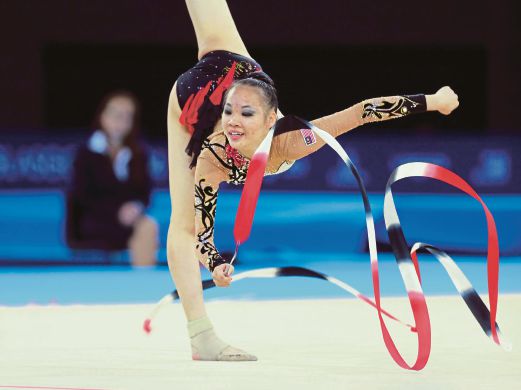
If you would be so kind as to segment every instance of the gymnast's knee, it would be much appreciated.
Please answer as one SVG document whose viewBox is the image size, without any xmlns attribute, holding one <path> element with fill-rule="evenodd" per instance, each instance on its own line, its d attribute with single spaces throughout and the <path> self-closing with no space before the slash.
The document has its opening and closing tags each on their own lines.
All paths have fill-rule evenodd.
<svg viewBox="0 0 521 390">
<path fill-rule="evenodd" d="M 195 234 L 193 228 L 172 227 L 172 225 L 169 229 L 167 240 L 168 242 L 168 246 L 172 248 L 172 257 L 174 261 L 178 261 L 179 258 L 183 259 L 187 257 L 187 251 L 195 252 Z"/>
</svg>

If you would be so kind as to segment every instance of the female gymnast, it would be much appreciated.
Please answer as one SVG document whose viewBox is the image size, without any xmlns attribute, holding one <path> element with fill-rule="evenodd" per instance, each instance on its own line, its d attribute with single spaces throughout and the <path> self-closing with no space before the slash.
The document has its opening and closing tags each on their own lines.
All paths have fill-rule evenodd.
<svg viewBox="0 0 521 390">
<path fill-rule="evenodd" d="M 172 211 L 167 243 L 168 263 L 185 311 L 194 360 L 242 361 L 257 360 L 255 356 L 228 345 L 217 336 L 206 313 L 203 299 L 199 261 L 211 272 L 216 285 L 223 287 L 230 286 L 233 267 L 222 258 L 214 245 L 213 236 L 218 187 L 224 181 L 235 184 L 244 184 L 251 156 L 279 117 L 276 89 L 271 79 L 250 56 L 237 30 L 225 0 L 185 0 L 196 33 L 199 62 L 177 79 L 170 95 L 168 113 L 169 174 Z M 393 96 L 369 99 L 334 114 L 314 120 L 313 124 L 336 137 L 368 122 L 381 121 L 421 112 L 434 111 L 447 115 L 458 106 L 458 96 L 448 87 L 443 87 L 432 95 Z M 289 169 L 295 161 L 314 152 L 324 145 L 309 129 L 287 129 L 274 136 L 265 174 L 277 174 Z"/>
</svg>

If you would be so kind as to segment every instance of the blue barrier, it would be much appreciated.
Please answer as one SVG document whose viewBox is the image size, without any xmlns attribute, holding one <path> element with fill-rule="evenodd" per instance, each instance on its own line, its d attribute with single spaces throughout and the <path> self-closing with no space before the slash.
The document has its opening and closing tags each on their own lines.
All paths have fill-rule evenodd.
<svg viewBox="0 0 521 390">
<path fill-rule="evenodd" d="M 241 247 L 240 260 L 249 263 L 261 262 L 265 264 L 308 260 L 348 260 L 350 254 L 363 253 L 366 248 L 366 233 L 362 203 L 358 194 L 348 193 L 293 193 L 264 191 L 261 195 L 250 240 Z M 88 255 L 69 250 L 65 245 L 63 237 L 64 211 L 64 198 L 62 192 L 57 190 L 11 190 L 0 192 L 0 261 L 65 262 L 88 262 L 103 258 L 103 254 L 94 252 Z M 421 240 L 453 252 L 477 254 L 486 250 L 486 233 L 484 216 L 478 204 L 464 195 L 454 194 L 396 194 L 395 198 L 400 218 L 409 244 Z M 488 196 L 483 197 L 496 219 L 502 255 L 521 256 L 521 194 Z M 235 191 L 223 191 L 220 196 L 217 210 L 216 243 L 221 251 L 233 251 L 233 225 L 240 194 Z M 170 214 L 170 200 L 167 190 L 156 190 L 153 194 L 149 213 L 159 221 L 161 235 L 160 261 L 166 262 L 165 243 Z M 387 240 L 382 215 L 383 195 L 373 193 L 370 197 L 375 217 L 379 246 L 384 249 Z M 125 254 L 113 254 L 107 261 L 125 259 Z"/>
</svg>

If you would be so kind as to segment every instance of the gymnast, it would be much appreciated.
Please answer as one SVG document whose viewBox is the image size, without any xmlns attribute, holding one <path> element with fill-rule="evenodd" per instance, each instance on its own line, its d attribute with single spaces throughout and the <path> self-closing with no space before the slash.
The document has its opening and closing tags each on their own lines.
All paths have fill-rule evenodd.
<svg viewBox="0 0 521 390">
<path fill-rule="evenodd" d="M 167 242 L 168 264 L 180 296 L 187 320 L 193 360 L 241 361 L 258 360 L 255 356 L 227 344 L 217 336 L 205 310 L 202 291 L 199 263 L 203 264 L 211 273 L 216 286 L 226 287 L 230 285 L 234 268 L 219 253 L 214 244 L 213 237 L 218 190 L 220 182 L 244 184 L 251 156 L 281 115 L 278 109 L 277 94 L 272 80 L 249 54 L 237 30 L 225 0 L 185 0 L 195 30 L 198 46 L 198 62 L 178 78 L 173 87 L 169 99 L 168 124 L 169 175 L 172 212 Z M 458 105 L 458 97 L 450 87 L 443 87 L 431 95 L 402 95 L 369 99 L 336 113 L 311 121 L 316 126 L 336 137 L 366 123 L 391 119 L 427 111 L 437 111 L 448 116 Z M 291 168 L 294 162 L 316 151 L 325 144 L 308 129 L 292 128 L 274 135 L 265 175 L 277 174 Z"/>
</svg>

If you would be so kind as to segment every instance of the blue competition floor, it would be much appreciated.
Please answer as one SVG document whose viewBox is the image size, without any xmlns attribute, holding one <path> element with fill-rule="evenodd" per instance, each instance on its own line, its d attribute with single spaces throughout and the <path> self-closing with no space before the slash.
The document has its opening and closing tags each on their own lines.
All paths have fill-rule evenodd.
<svg viewBox="0 0 521 390">
<path fill-rule="evenodd" d="M 154 302 L 174 288 L 167 267 L 140 270 L 127 267 L 108 266 L 110 267 L 47 267 L 25 268 L 0 268 L 0 305 L 22 305 L 30 303 L 43 304 L 55 303 L 64 304 L 146 303 Z M 276 279 L 250 279 L 239 281 L 229 289 L 215 288 L 205 292 L 207 299 L 252 299 L 257 300 L 280 299 L 327 298 L 343 298 L 348 296 L 345 292 L 330 284 L 322 281 L 304 278 L 280 278 Z M 372 295 L 368 255 L 353 255 L 349 261 L 326 261 L 314 262 L 310 260 L 295 265 L 306 267 L 337 277 L 365 294 Z M 424 255 L 420 261 L 426 295 L 451 295 L 457 293 L 444 271 L 437 262 Z M 383 294 L 387 296 L 404 296 L 405 292 L 394 260 L 391 255 L 384 255 L 380 257 L 381 282 Z M 502 262 L 500 270 L 500 293 L 521 293 L 521 258 L 510 257 Z M 458 263 L 467 276 L 480 293 L 486 293 L 487 286 L 485 258 L 481 257 L 460 257 L 455 258 Z M 245 271 L 249 268 L 238 266 L 237 272 Z"/>
</svg>

